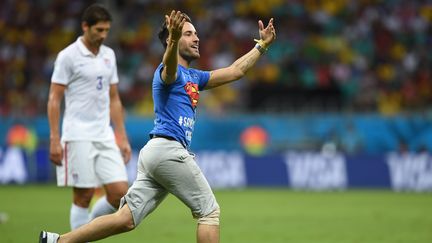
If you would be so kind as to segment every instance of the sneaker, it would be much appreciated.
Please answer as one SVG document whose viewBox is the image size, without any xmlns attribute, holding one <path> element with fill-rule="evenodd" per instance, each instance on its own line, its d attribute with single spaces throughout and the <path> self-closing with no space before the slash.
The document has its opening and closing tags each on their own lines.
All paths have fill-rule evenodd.
<svg viewBox="0 0 432 243">
<path fill-rule="evenodd" d="M 60 235 L 56 233 L 53 233 L 45 231 L 41 231 L 40 234 L 39 239 L 39 243 L 57 243 L 57 242 L 60 237 Z"/>
</svg>

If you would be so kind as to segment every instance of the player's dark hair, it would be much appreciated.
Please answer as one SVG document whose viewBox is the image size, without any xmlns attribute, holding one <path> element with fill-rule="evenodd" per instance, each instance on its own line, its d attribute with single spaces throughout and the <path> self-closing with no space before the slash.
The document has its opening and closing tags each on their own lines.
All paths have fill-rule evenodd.
<svg viewBox="0 0 432 243">
<path fill-rule="evenodd" d="M 111 14 L 109 12 L 105 7 L 99 4 L 93 4 L 88 7 L 85 10 L 82 16 L 82 22 L 86 22 L 89 27 L 90 27 L 101 21 L 106 22 L 104 21 L 108 21 L 111 22 L 112 20 Z"/>
<path fill-rule="evenodd" d="M 166 48 L 167 46 L 166 40 L 167 40 L 169 33 L 169 32 L 167 28 L 167 24 L 165 20 L 164 21 L 158 33 L 158 37 L 164 47 Z M 186 22 L 192 23 L 191 19 L 187 14 L 183 13 L 182 13 L 186 20 Z"/>
</svg>

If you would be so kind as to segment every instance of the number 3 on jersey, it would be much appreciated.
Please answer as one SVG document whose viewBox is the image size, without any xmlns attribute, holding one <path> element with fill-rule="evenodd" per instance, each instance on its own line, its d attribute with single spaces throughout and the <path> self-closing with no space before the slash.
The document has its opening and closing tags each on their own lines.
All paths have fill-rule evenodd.
<svg viewBox="0 0 432 243">
<path fill-rule="evenodd" d="M 96 85 L 97 90 L 102 90 L 103 86 L 103 78 L 102 76 L 98 76 L 97 79 L 97 87 Z"/>
</svg>

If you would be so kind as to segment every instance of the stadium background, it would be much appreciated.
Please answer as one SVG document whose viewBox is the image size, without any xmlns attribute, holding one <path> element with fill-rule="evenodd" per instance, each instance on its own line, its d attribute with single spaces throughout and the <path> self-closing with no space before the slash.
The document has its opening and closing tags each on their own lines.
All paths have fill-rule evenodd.
<svg viewBox="0 0 432 243">
<path fill-rule="evenodd" d="M 119 67 L 120 91 L 126 114 L 126 126 L 135 155 L 129 166 L 131 182 L 133 178 L 137 151 L 146 143 L 153 121 L 151 94 L 151 77 L 164 51 L 156 36 L 164 15 L 171 9 L 179 9 L 190 14 L 199 34 L 201 58 L 195 63 L 195 67 L 210 70 L 226 66 L 251 48 L 258 35 L 257 20 L 275 18 L 277 40 L 253 70 L 241 81 L 209 91 L 202 92 L 192 146 L 198 155 L 200 165 L 228 211 L 224 240 L 230 242 L 318 242 L 397 242 L 432 242 L 430 196 L 432 189 L 432 133 L 430 104 L 432 95 L 431 59 L 432 25 L 432 1 L 372 0 L 247 0 L 243 1 L 163 0 L 102 0 L 113 14 L 113 26 L 106 44 L 115 50 Z M 80 15 L 83 9 L 94 1 L 38 0 L 7 0 L 0 3 L 0 153 L 0 234 L 6 242 L 29 242 L 31 238 L 14 238 L 20 227 L 34 234 L 45 225 L 59 226 L 37 217 L 63 218 L 59 224 L 62 230 L 67 230 L 68 190 L 54 190 L 54 169 L 48 161 L 48 124 L 46 118 L 46 106 L 51 75 L 56 54 L 80 35 Z M 182 228 L 178 232 L 162 231 L 165 238 L 154 238 L 153 242 L 192 242 L 193 231 Z M 56 202 L 56 206 L 38 206 L 39 213 L 27 220 L 28 206 L 23 202 L 34 201 L 46 204 L 43 195 Z M 261 224 L 253 225 L 243 219 L 251 216 L 239 203 L 250 204 Z M 137 242 L 140 236 L 144 241 L 147 229 L 145 225 L 142 233 L 134 234 L 127 242 Z M 184 209 L 170 198 L 165 210 Z M 160 225 L 148 223 L 149 232 L 159 232 Z M 331 194 L 296 192 L 297 191 L 338 191 Z M 264 205 L 272 201 L 277 202 L 272 211 Z M 186 238 L 174 238 L 180 232 L 188 231 Z M 353 218 L 360 218 L 358 225 L 346 223 Z M 161 213 L 151 219 L 173 217 Z M 183 221 L 175 221 L 171 225 L 185 225 Z M 328 221 L 333 222 L 332 227 L 322 227 Z M 357 188 L 375 189 L 365 193 Z M 187 214 L 179 220 L 191 221 Z M 2 223 L 2 215 L 10 219 Z M 256 191 L 250 187 L 264 187 Z"/>
</svg>

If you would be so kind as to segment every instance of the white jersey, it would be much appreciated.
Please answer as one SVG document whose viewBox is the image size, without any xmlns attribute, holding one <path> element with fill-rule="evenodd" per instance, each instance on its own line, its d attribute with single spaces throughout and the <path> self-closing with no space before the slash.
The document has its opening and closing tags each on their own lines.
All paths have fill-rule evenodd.
<svg viewBox="0 0 432 243">
<path fill-rule="evenodd" d="M 55 62 L 51 83 L 65 85 L 65 108 L 62 126 L 62 141 L 105 141 L 114 139 L 113 129 L 110 125 L 110 97 L 109 95 L 110 85 L 118 83 L 118 78 L 115 54 L 113 50 L 107 46 L 101 45 L 99 52 L 96 56 L 86 48 L 80 36 L 76 41 L 67 47 L 59 53 Z"/>
</svg>

